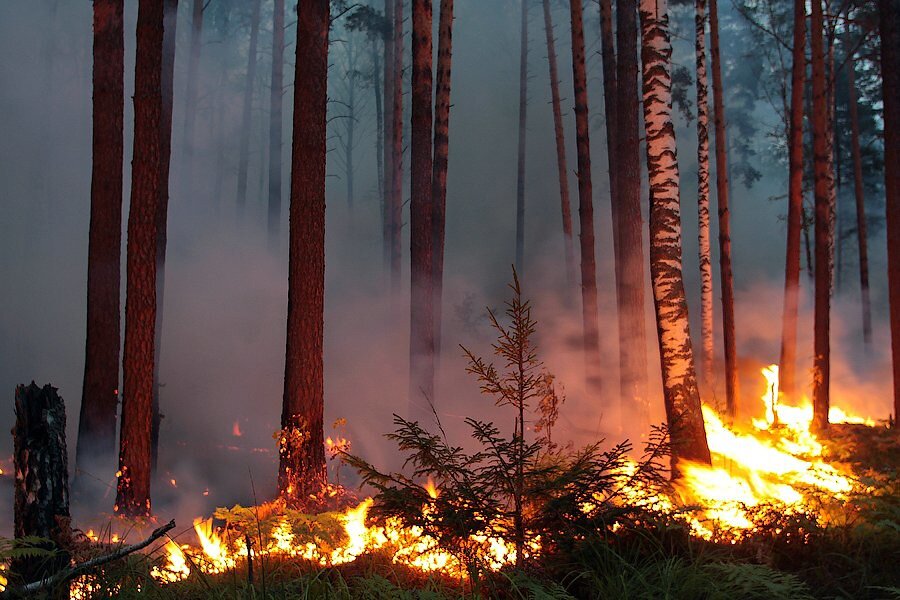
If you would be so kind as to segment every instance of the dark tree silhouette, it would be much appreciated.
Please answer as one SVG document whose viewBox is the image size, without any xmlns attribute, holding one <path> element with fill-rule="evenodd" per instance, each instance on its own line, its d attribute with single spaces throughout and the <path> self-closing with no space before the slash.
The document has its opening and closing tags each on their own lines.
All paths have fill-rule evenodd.
<svg viewBox="0 0 900 600">
<path fill-rule="evenodd" d="M 249 154 L 249 143 L 253 95 L 256 77 L 257 53 L 260 8 L 261 0 L 252 0 L 252 10 L 250 18 L 250 38 L 248 56 L 248 64 L 243 99 L 240 139 L 237 185 L 237 205 L 239 213 L 243 213 L 246 201 Z"/>
<path fill-rule="evenodd" d="M 126 307 L 123 364 L 123 385 L 117 493 L 115 512 L 129 516 L 149 515 L 150 509 L 151 445 L 151 426 L 154 348 L 154 329 L 156 314 L 156 259 L 157 241 L 156 222 L 160 191 L 160 174 L 162 101 L 161 84 L 163 33 L 163 0 L 140 0 L 138 11 L 134 106 L 135 122 L 130 211 L 128 222 Z"/>
<path fill-rule="evenodd" d="M 120 343 L 120 266 L 123 177 L 124 50 L 123 0 L 94 0 L 93 81 L 93 115 L 91 209 L 88 256 L 87 291 L 87 329 L 83 386 L 76 457 L 76 472 L 92 468 L 93 460 L 111 461 L 114 456 Z"/>
<path fill-rule="evenodd" d="M 307 0 L 298 5 L 295 81 L 304 83 L 295 87 L 293 114 L 289 232 L 289 283 L 285 375 L 280 445 L 279 492 L 289 505 L 302 506 L 322 490 L 326 476 L 323 430 L 324 396 L 323 344 L 324 324 L 325 228 L 325 187 L 328 39 L 330 17 L 328 0 Z"/>
<path fill-rule="evenodd" d="M 404 19 L 403 0 L 394 0 L 393 43 L 393 66 L 392 70 L 393 82 L 392 87 L 393 97 L 391 105 L 392 120 L 391 131 L 391 189 L 390 210 L 391 230 L 390 235 L 391 289 L 395 295 L 399 294 L 401 283 L 402 252 L 401 245 L 403 190 L 403 120 L 403 23 Z"/>
<path fill-rule="evenodd" d="M 528 5 L 527 0 L 521 0 L 520 62 L 519 77 L 519 100 L 516 199 L 516 238 L 515 261 L 516 269 L 519 274 L 524 275 L 525 218 L 525 174 L 527 131 L 527 91 L 528 69 L 527 61 L 528 53 Z"/>
<path fill-rule="evenodd" d="M 847 71 L 849 115 L 851 123 L 851 136 L 857 232 L 863 332 L 863 339 L 866 344 L 870 344 L 872 332 L 869 284 L 868 249 L 862 160 L 860 144 L 860 133 L 855 75 L 855 64 L 852 56 L 848 58 Z"/>
<path fill-rule="evenodd" d="M 279 236 L 281 220 L 282 172 L 282 127 L 284 28 L 284 0 L 274 0 L 272 67 L 270 90 L 269 162 L 268 169 L 268 229 L 270 244 L 275 244 Z"/>
<path fill-rule="evenodd" d="M 195 147 L 194 126 L 199 93 L 199 67 L 201 56 L 203 23 L 205 6 L 203 0 L 194 0 L 192 10 L 189 56 L 186 88 L 183 138 L 182 147 L 184 152 L 183 165 L 183 188 L 188 195 L 192 195 L 194 190 L 193 181 L 193 159 Z"/>
</svg>

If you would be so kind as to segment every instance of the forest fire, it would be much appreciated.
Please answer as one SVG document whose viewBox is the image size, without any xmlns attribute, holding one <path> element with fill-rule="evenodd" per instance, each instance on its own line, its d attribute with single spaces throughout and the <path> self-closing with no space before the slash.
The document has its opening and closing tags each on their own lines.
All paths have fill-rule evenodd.
<svg viewBox="0 0 900 600">
<path fill-rule="evenodd" d="M 766 418 L 754 421 L 752 430 L 742 431 L 726 426 L 712 408 L 703 408 L 713 466 L 681 463 L 682 476 L 671 496 L 642 486 L 625 490 L 624 501 L 643 503 L 673 514 L 689 523 L 692 534 L 700 538 L 738 540 L 745 531 L 754 529 L 752 507 L 775 505 L 786 511 L 805 509 L 811 494 L 825 493 L 838 497 L 851 493 L 859 485 L 849 471 L 822 459 L 823 446 L 808 430 L 812 412 L 805 403 L 798 407 L 777 403 L 777 366 L 762 369 L 768 383 L 763 399 L 767 412 Z M 325 567 L 349 563 L 368 551 L 388 552 L 393 562 L 427 572 L 436 570 L 453 577 L 464 578 L 467 570 L 458 557 L 444 549 L 419 527 L 404 525 L 399 519 L 389 518 L 378 524 L 367 519 L 374 499 L 368 498 L 342 512 L 302 517 L 284 510 L 277 502 L 244 511 L 245 516 L 256 520 L 260 527 L 214 527 L 212 519 L 196 519 L 194 525 L 198 545 L 180 545 L 170 540 L 166 545 L 166 565 L 154 568 L 152 574 L 159 582 L 176 582 L 188 577 L 194 569 L 207 574 L 222 573 L 247 560 L 263 556 L 299 558 Z M 471 541 L 493 571 L 515 563 L 515 545 L 506 539 L 473 535 Z M 870 424 L 874 422 L 833 408 L 833 421 Z M 436 500 L 442 492 L 430 479 L 423 487 L 430 501 Z M 531 554 L 541 554 L 540 542 L 530 544 Z M 422 517 L 429 518 L 431 502 L 423 504 Z M 627 469 L 621 474 L 623 483 L 631 480 Z M 679 509 L 696 506 L 696 511 Z"/>
</svg>

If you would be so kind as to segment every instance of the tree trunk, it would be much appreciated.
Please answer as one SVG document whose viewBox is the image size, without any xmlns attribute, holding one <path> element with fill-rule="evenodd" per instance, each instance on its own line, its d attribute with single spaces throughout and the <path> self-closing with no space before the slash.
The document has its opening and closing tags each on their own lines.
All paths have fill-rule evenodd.
<svg viewBox="0 0 900 600">
<path fill-rule="evenodd" d="M 101 472 L 111 465 L 115 450 L 117 395 L 119 384 L 120 322 L 120 267 L 123 178 L 124 50 L 123 0 L 94 0 L 94 36 L 92 174 L 87 286 L 87 327 L 84 376 L 76 455 L 76 471 Z"/>
<path fill-rule="evenodd" d="M 611 0 L 600 0 L 601 50 L 605 115 L 605 122 L 612 230 L 613 235 L 614 265 L 617 301 L 621 296 L 621 267 L 617 211 L 619 205 L 617 187 L 618 164 L 615 148 L 617 121 L 617 98 L 616 59 L 612 19 Z M 620 349 L 622 345 L 621 340 L 625 334 L 621 320 L 623 314 L 619 311 L 619 329 Z"/>
<path fill-rule="evenodd" d="M 404 17 L 403 0 L 394 0 L 393 45 L 393 66 L 392 103 L 391 192 L 390 212 L 391 216 L 391 289 L 395 296 L 399 294 L 401 283 L 402 251 L 401 247 L 402 241 L 403 169 L 403 62 L 403 23 Z"/>
<path fill-rule="evenodd" d="M 521 0 L 520 64 L 519 109 L 517 167 L 516 194 L 516 246 L 515 261 L 516 269 L 520 276 L 524 275 L 525 197 L 525 172 L 527 125 L 527 88 L 528 68 L 527 64 L 528 46 L 528 17 L 527 0 Z"/>
<path fill-rule="evenodd" d="M 161 422 L 160 403 L 160 385 L 159 380 L 165 285 L 165 268 L 167 244 L 167 215 L 168 211 L 173 99 L 174 95 L 174 69 L 176 46 L 177 0 L 164 0 L 164 18 L 163 57 L 161 77 L 162 104 L 160 138 L 160 193 L 155 222 L 157 243 L 156 252 L 156 280 L 157 308 L 154 326 L 154 355 L 153 388 L 151 427 L 151 472 L 156 473 L 158 457 L 159 435 Z"/>
<path fill-rule="evenodd" d="M 878 0 L 880 21 L 882 89 L 884 108 L 885 155 L 883 163 L 894 167 L 885 169 L 885 175 L 889 292 L 894 395 L 894 423 L 900 422 L 900 169 L 896 168 L 900 161 L 900 0 Z"/>
<path fill-rule="evenodd" d="M 572 221 L 569 197 L 568 172 L 559 88 L 559 79 L 554 35 L 549 0 L 543 0 L 543 8 L 547 41 L 549 69 L 556 148 L 564 242 L 564 250 L 567 280 L 567 286 L 572 289 L 576 284 L 576 279 L 572 233 Z"/>
<path fill-rule="evenodd" d="M 712 392 L 714 376 L 713 368 L 714 354 L 713 331 L 713 289 L 711 257 L 709 202 L 710 195 L 709 180 L 709 109 L 705 37 L 706 33 L 706 0 L 695 0 L 695 49 L 696 65 L 698 156 L 698 223 L 699 263 L 701 279 L 701 332 L 702 340 L 701 383 L 704 393 L 708 395 Z"/>
<path fill-rule="evenodd" d="M 249 141 L 251 124 L 253 91 L 256 79 L 257 49 L 260 8 L 261 0 L 253 0 L 250 28 L 250 36 L 247 73 L 243 99 L 237 184 L 237 204 L 239 215 L 243 214 L 246 202 L 249 154 Z"/>
<path fill-rule="evenodd" d="M 18 385 L 15 392 L 15 409 L 16 419 L 13 431 L 15 480 L 14 507 L 14 537 L 35 536 L 51 540 L 49 544 L 39 545 L 48 550 L 56 548 L 60 552 L 50 557 L 26 557 L 14 559 L 10 566 L 12 573 L 26 583 L 38 581 L 68 566 L 69 557 L 65 542 L 71 538 L 67 460 L 65 407 L 55 388 L 48 384 L 41 389 L 33 382 L 28 386 Z M 105 7 L 115 14 L 115 6 Z"/>
<path fill-rule="evenodd" d="M 354 166 L 353 157 L 356 114 L 355 96 L 356 90 L 356 70 L 357 58 L 353 41 L 348 37 L 345 44 L 347 49 L 348 63 L 347 84 L 348 88 L 346 125 L 346 137 L 344 149 L 345 153 L 344 159 L 346 182 L 346 192 L 351 225 L 353 221 L 354 189 Z"/>
<path fill-rule="evenodd" d="M 449 126 L 451 79 L 453 0 L 441 0 L 440 7 L 434 126 L 434 148 L 432 186 L 433 268 L 434 344 L 436 359 L 440 357 L 442 333 L 442 299 L 447 182 L 449 140 Z"/>
<path fill-rule="evenodd" d="M 410 415 L 413 420 L 428 415 L 426 403 L 434 400 L 434 346 L 432 248 L 433 241 L 431 196 L 432 184 L 432 15 L 431 0 L 412 0 L 412 28 L 411 161 L 411 201 L 410 206 L 411 280 L 410 375 Z"/>
<path fill-rule="evenodd" d="M 643 248 L 643 219 L 641 209 L 640 136 L 639 100 L 636 95 L 638 87 L 637 0 L 620 0 L 617 6 L 617 117 L 616 130 L 617 134 L 616 153 L 619 245 L 621 262 L 622 299 L 619 309 L 624 316 L 624 353 L 619 354 L 623 371 L 621 380 L 623 401 L 630 402 L 630 411 L 643 423 L 649 423 L 649 411 L 647 389 L 645 302 L 644 297 L 646 266 Z"/>
<path fill-rule="evenodd" d="M 848 79 L 848 94 L 852 149 L 854 184 L 858 245 L 860 285 L 862 309 L 863 337 L 865 344 L 870 344 L 872 332 L 871 317 L 871 309 L 869 289 L 868 256 L 867 228 L 860 143 L 857 100 L 855 84 L 855 64 L 851 56 L 847 71 Z"/>
<path fill-rule="evenodd" d="M 642 38 L 643 108 L 647 142 L 646 149 L 650 196 L 650 264 L 654 295 L 666 413 L 672 447 L 673 476 L 678 476 L 678 461 L 684 459 L 709 464 L 711 460 L 707 442 L 696 377 L 690 334 L 688 312 L 681 270 L 682 261 L 679 184 L 675 131 L 671 116 L 671 62 L 672 48 L 669 36 L 667 0 L 640 0 L 640 15 Z"/>
<path fill-rule="evenodd" d="M 800 264 L 801 231 L 804 219 L 803 194 L 803 128 L 806 69 L 805 47 L 806 39 L 806 17 L 805 0 L 794 0 L 794 22 L 789 134 L 789 194 L 784 299 L 779 376 L 779 392 L 789 399 L 794 398 L 796 391 L 796 365 Z"/>
<path fill-rule="evenodd" d="M 585 357 L 587 392 L 596 399 L 600 391 L 602 380 L 602 370 L 599 345 L 598 296 L 597 291 L 593 212 L 588 103 L 585 62 L 582 0 L 571 0 L 570 6 L 573 76 L 575 103 L 579 200 L 582 311 L 583 323 L 583 346 Z"/>
<path fill-rule="evenodd" d="M 291 505 L 301 506 L 310 504 L 310 497 L 321 493 L 326 480 L 323 428 L 324 400 L 323 345 L 324 321 L 326 129 L 329 11 L 329 0 L 308 0 L 298 5 L 295 81 L 305 83 L 295 86 L 291 170 L 289 280 L 285 376 L 280 447 L 279 488 L 282 497 Z"/>
<path fill-rule="evenodd" d="M 384 114 L 382 102 L 383 92 L 383 87 L 381 79 L 381 58 L 377 46 L 377 41 L 372 38 L 371 59 L 373 63 L 372 70 L 372 85 L 374 93 L 376 117 L 376 139 L 375 150 L 376 160 L 377 190 L 382 203 L 382 219 L 385 213 L 385 205 L 383 201 L 385 196 L 384 163 Z"/>
<path fill-rule="evenodd" d="M 393 74 L 394 66 L 394 0 L 384 0 L 384 11 L 386 24 L 389 29 L 385 32 L 383 40 L 384 51 L 383 80 L 383 105 L 384 109 L 383 122 L 383 173 L 382 177 L 384 182 L 382 199 L 383 207 L 382 232 L 384 272 L 389 281 L 391 268 L 391 241 L 392 219 L 391 205 L 393 194 L 392 186 L 393 160 L 392 150 L 393 146 L 393 93 L 394 78 Z"/>
<path fill-rule="evenodd" d="M 270 248 L 276 246 L 280 234 L 282 182 L 282 126 L 284 27 L 284 0 L 274 0 L 272 67 L 270 91 L 269 152 L 268 175 L 268 232 Z"/>
<path fill-rule="evenodd" d="M 156 305 L 157 209 L 160 197 L 160 187 L 162 100 L 161 85 L 163 30 L 163 0 L 140 0 L 138 11 L 134 106 L 135 118 L 131 194 L 128 224 L 125 334 L 123 360 L 123 386 L 117 492 L 115 512 L 128 516 L 150 515 L 151 435 Z"/>
<path fill-rule="evenodd" d="M 711 43 L 711 61 L 713 80 L 716 174 L 719 233 L 720 267 L 720 282 L 722 299 L 726 389 L 726 413 L 732 419 L 737 418 L 740 408 L 740 398 L 735 335 L 734 292 L 731 252 L 729 196 L 725 116 L 717 8 L 717 0 L 709 0 L 709 8 Z"/>
<path fill-rule="evenodd" d="M 184 183 L 183 188 L 188 195 L 192 197 L 194 189 L 193 180 L 194 128 L 198 98 L 198 81 L 199 64 L 201 56 L 204 0 L 194 0 L 193 5 L 190 41 L 190 50 L 187 77 L 184 125 L 182 148 L 184 152 L 183 166 L 184 174 L 182 179 Z"/>
<path fill-rule="evenodd" d="M 832 281 L 833 225 L 832 181 L 833 177 L 832 160 L 828 139 L 828 121 L 829 113 L 823 42 L 823 13 L 821 0 L 812 0 L 811 31 L 813 102 L 813 135 L 815 194 L 815 287 L 813 409 L 812 430 L 819 432 L 828 428 L 830 365 L 830 298 Z"/>
</svg>

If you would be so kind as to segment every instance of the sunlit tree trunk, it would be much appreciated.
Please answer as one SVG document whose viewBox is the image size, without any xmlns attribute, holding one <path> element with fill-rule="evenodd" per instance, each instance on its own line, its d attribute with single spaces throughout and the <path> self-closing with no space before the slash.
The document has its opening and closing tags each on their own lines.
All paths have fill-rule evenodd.
<svg viewBox="0 0 900 600">
<path fill-rule="evenodd" d="M 439 33 L 435 97 L 433 174 L 432 179 L 433 272 L 434 285 L 433 289 L 434 323 L 434 344 L 436 356 L 440 357 L 442 333 L 442 301 L 445 227 L 449 137 L 453 8 L 453 0 L 440 0 Z"/>
<path fill-rule="evenodd" d="M 285 374 L 280 446 L 279 489 L 282 497 L 291 505 L 300 506 L 310 503 L 310 497 L 321 493 L 326 477 L 323 431 L 324 395 L 323 346 L 324 322 L 326 129 L 329 13 L 329 0 L 306 0 L 298 5 L 295 81 L 304 83 L 296 86 L 294 94 L 289 223 L 289 282 Z"/>
<path fill-rule="evenodd" d="M 282 187 L 282 124 L 284 48 L 284 0 L 274 0 L 272 67 L 270 86 L 268 189 L 268 233 L 270 245 L 275 245 L 280 235 Z"/>
<path fill-rule="evenodd" d="M 566 264 L 567 283 L 570 288 L 575 287 L 576 281 L 574 251 L 572 235 L 572 221 L 569 196 L 568 172 L 559 88 L 559 79 L 552 19 L 549 0 L 543 0 L 543 8 L 547 41 L 548 57 L 557 159 L 564 243 L 564 252 Z"/>
<path fill-rule="evenodd" d="M 849 113 L 851 124 L 851 133 L 855 202 L 857 227 L 860 283 L 862 308 L 863 338 L 866 344 L 871 343 L 872 328 L 871 321 L 871 307 L 869 289 L 868 247 L 863 178 L 857 101 L 855 81 L 855 65 L 851 56 L 847 69 Z"/>
<path fill-rule="evenodd" d="M 195 138 L 194 129 L 199 88 L 199 65 L 201 57 L 204 4 L 204 0 L 194 0 L 192 14 L 188 68 L 187 75 L 185 113 L 182 147 L 184 152 L 183 167 L 183 189 L 191 196 L 195 187 L 193 183 L 193 162 Z"/>
<path fill-rule="evenodd" d="M 521 0 L 520 64 L 518 141 L 516 193 L 516 244 L 515 263 L 517 271 L 520 275 L 524 274 L 525 216 L 525 174 L 527 123 L 527 88 L 528 70 L 527 66 L 528 44 L 528 11 L 527 0 Z"/>
<path fill-rule="evenodd" d="M 885 154 L 884 158 L 885 174 L 889 290 L 894 396 L 894 423 L 900 421 L 900 169 L 896 168 L 900 161 L 900 0 L 879 0 L 878 4 L 880 20 L 882 89 L 884 109 Z"/>
<path fill-rule="evenodd" d="M 668 12 L 666 0 L 640 0 L 640 17 L 642 37 L 643 109 L 646 134 L 646 149 L 650 195 L 650 262 L 660 353 L 665 406 L 673 455 L 673 474 L 677 476 L 678 461 L 684 459 L 705 463 L 711 463 L 696 378 L 689 327 L 688 310 L 682 276 L 682 261 L 679 182 L 675 132 L 672 120 L 671 69 L 672 48 L 668 28 Z"/>
<path fill-rule="evenodd" d="M 156 302 L 157 306 L 154 330 L 154 360 L 151 438 L 151 458 L 152 472 L 156 472 L 158 458 L 159 438 L 161 421 L 160 404 L 160 361 L 164 307 L 166 254 L 167 246 L 167 222 L 169 195 L 169 183 L 174 85 L 174 69 L 176 46 L 177 0 L 164 0 L 164 29 L 161 80 L 162 108 L 161 116 L 160 183 L 160 194 L 156 212 Z"/>
<path fill-rule="evenodd" d="M 124 48 L 123 0 L 94 0 L 93 17 L 93 115 L 91 204 L 88 255 L 87 294 L 87 324 L 84 374 L 76 456 L 76 478 L 79 471 L 93 472 L 95 460 L 112 465 L 115 448 L 117 397 L 119 382 L 120 322 L 120 269 L 123 178 Z"/>
<path fill-rule="evenodd" d="M 695 49 L 696 67 L 698 158 L 698 224 L 699 262 L 701 281 L 701 330 L 702 342 L 701 381 L 705 394 L 712 390 L 714 349 L 713 338 L 713 290 L 711 256 L 709 202 L 710 197 L 709 176 L 709 109 L 705 37 L 706 33 L 706 0 L 695 0 Z"/>
<path fill-rule="evenodd" d="M 403 23 L 404 17 L 403 0 L 395 0 L 394 8 L 393 39 L 393 64 L 392 69 L 393 83 L 392 88 L 393 96 L 391 104 L 392 119 L 391 176 L 391 198 L 390 202 L 391 224 L 390 240 L 391 250 L 391 288 L 394 295 L 399 294 L 401 285 L 402 247 L 403 166 L 403 75 Z"/>
<path fill-rule="evenodd" d="M 643 247 L 644 224 L 641 207 L 640 142 L 640 126 L 638 88 L 638 49 L 637 0 L 619 0 L 616 13 L 617 57 L 617 92 L 616 155 L 619 245 L 621 266 L 619 304 L 621 333 L 620 337 L 621 385 L 622 401 L 631 405 L 623 412 L 626 418 L 635 417 L 645 424 L 649 422 L 647 386 L 645 303 L 645 278 L 647 270 Z"/>
<path fill-rule="evenodd" d="M 597 291 L 594 232 L 587 84 L 586 79 L 582 0 L 571 0 L 570 5 L 573 75 L 575 104 L 579 201 L 581 286 L 583 327 L 583 346 L 585 358 L 587 390 L 595 399 L 601 388 L 602 374 L 599 345 L 598 295 Z"/>
<path fill-rule="evenodd" d="M 805 0 L 794 0 L 794 21 L 789 132 L 789 185 L 784 300 L 779 376 L 779 390 L 788 399 L 794 398 L 796 391 L 796 365 L 800 264 L 801 231 L 804 219 L 803 194 L 803 134 L 804 100 L 806 81 L 806 17 Z"/>
<path fill-rule="evenodd" d="M 431 197 L 432 187 L 432 13 L 431 0 L 412 0 L 412 74 L 410 151 L 411 161 L 410 242 L 411 287 L 410 364 L 410 418 L 420 420 L 428 414 L 427 403 L 434 400 L 434 335 L 432 249 L 433 242 Z"/>
<path fill-rule="evenodd" d="M 729 193 L 724 98 L 720 51 L 717 0 L 709 0 L 711 60 L 713 83 L 713 92 L 718 225 L 719 227 L 720 280 L 723 316 L 722 322 L 725 360 L 726 412 L 731 419 L 737 418 L 740 408 L 740 397 L 737 367 L 737 356 L 735 335 L 734 292 L 731 251 Z"/>
<path fill-rule="evenodd" d="M 154 329 L 156 314 L 156 256 L 157 244 L 156 221 L 160 192 L 160 174 L 162 101 L 161 86 L 163 31 L 163 0 L 140 0 L 138 11 L 134 106 L 134 146 L 132 168 L 131 198 L 128 223 L 126 305 L 123 369 L 124 374 L 119 452 L 119 464 L 115 512 L 128 516 L 148 515 L 150 511 L 151 429 L 154 347 Z"/>
<path fill-rule="evenodd" d="M 256 81 L 257 47 L 258 37 L 260 8 L 261 0 L 252 0 L 252 10 L 250 26 L 250 37 L 248 57 L 248 63 L 243 100 L 237 183 L 237 205 L 239 213 L 243 213 L 246 201 L 249 154 L 249 142 L 251 122 L 253 93 Z"/>
<path fill-rule="evenodd" d="M 385 20 L 389 30 L 385 32 L 383 43 L 384 47 L 383 84 L 383 105 L 384 109 L 383 118 L 383 171 L 382 178 L 384 183 L 382 201 L 383 205 L 382 224 L 383 264 L 385 273 L 389 279 L 391 260 L 391 223 L 392 219 L 391 204 L 393 193 L 392 183 L 393 163 L 393 92 L 394 79 L 393 75 L 394 63 L 394 6 L 395 0 L 384 0 L 384 8 Z"/>
<path fill-rule="evenodd" d="M 812 0 L 811 29 L 813 108 L 813 130 L 815 217 L 815 293 L 813 391 L 813 415 L 812 428 L 816 431 L 822 431 L 828 428 L 830 369 L 830 300 L 832 280 L 833 228 L 833 184 L 832 154 L 829 147 L 828 132 L 829 113 L 823 40 L 823 13 L 821 0 Z"/>
</svg>

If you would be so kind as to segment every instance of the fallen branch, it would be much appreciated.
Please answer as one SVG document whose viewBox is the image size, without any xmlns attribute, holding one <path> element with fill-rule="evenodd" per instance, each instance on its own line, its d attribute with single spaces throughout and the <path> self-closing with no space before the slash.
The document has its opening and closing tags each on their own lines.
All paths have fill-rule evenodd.
<svg viewBox="0 0 900 600">
<path fill-rule="evenodd" d="M 53 575 L 17 588 L 7 590 L 0 595 L 0 599 L 5 599 L 31 595 L 42 590 L 48 589 L 73 579 L 91 570 L 124 557 L 130 554 L 143 549 L 176 527 L 174 520 L 170 520 L 168 523 L 154 530 L 147 539 L 139 543 L 122 547 L 107 555 L 96 557 L 58 572 Z"/>
</svg>

